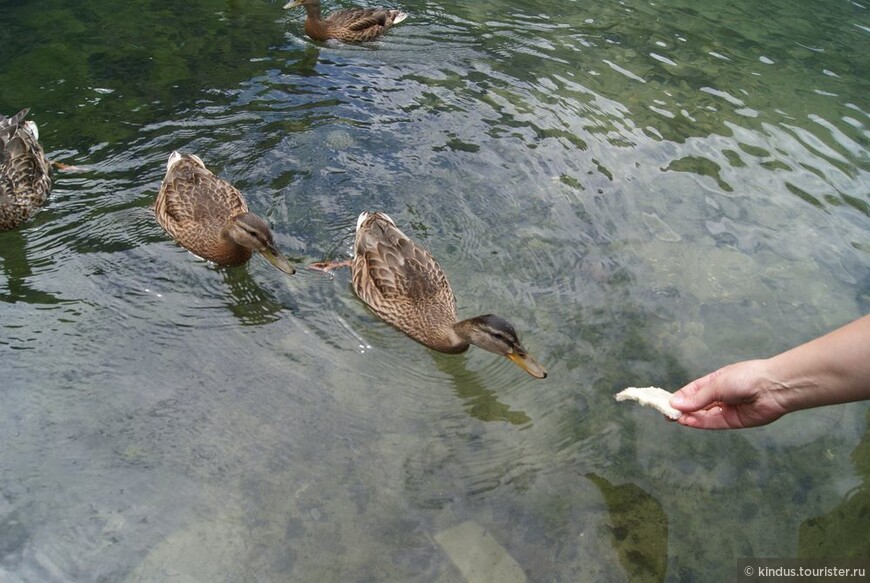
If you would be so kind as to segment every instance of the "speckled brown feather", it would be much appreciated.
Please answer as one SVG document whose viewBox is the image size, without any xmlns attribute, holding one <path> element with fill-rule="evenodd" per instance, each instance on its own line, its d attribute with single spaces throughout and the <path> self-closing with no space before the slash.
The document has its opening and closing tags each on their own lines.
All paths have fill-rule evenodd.
<svg viewBox="0 0 870 583">
<path fill-rule="evenodd" d="M 398 10 L 379 8 L 350 8 L 338 10 L 330 13 L 326 17 L 322 17 L 319 2 L 313 3 L 307 1 L 304 5 L 307 13 L 305 28 L 306 34 L 314 40 L 323 41 L 330 39 L 336 39 L 348 42 L 363 42 L 373 40 L 383 34 L 396 23 L 403 21 L 407 14 Z"/>
<path fill-rule="evenodd" d="M 11 118 L 0 115 L 0 230 L 6 230 L 15 228 L 28 219 L 44 204 L 51 189 L 50 164 L 35 136 L 26 125 L 24 119 L 29 110 L 25 109 Z"/>
<path fill-rule="evenodd" d="M 467 342 L 459 344 L 453 326 L 456 321 L 456 304 L 453 292 L 442 269 L 430 253 L 415 243 L 399 230 L 387 216 L 381 213 L 369 213 L 360 222 L 357 229 L 352 270 L 353 287 L 356 293 L 377 315 L 415 340 L 434 349 L 446 352 L 460 352 L 468 348 Z"/>
<path fill-rule="evenodd" d="M 252 252 L 224 236 L 221 230 L 233 216 L 248 212 L 248 208 L 240 192 L 228 182 L 217 177 L 207 169 L 199 158 L 184 153 L 177 162 L 169 164 L 154 206 L 157 221 L 178 243 L 198 256 L 222 265 L 238 265 L 250 259 Z"/>
</svg>

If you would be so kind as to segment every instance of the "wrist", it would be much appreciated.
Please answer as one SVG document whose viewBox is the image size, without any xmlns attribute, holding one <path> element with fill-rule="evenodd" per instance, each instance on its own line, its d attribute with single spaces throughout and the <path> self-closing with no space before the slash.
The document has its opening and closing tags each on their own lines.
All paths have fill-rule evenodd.
<svg viewBox="0 0 870 583">
<path fill-rule="evenodd" d="M 795 390 L 795 384 L 790 377 L 788 369 L 776 357 L 747 361 L 751 366 L 744 370 L 747 375 L 746 385 L 751 388 L 750 392 L 753 396 L 753 400 L 757 400 L 774 404 L 784 413 L 790 412 L 800 408 L 798 394 Z"/>
<path fill-rule="evenodd" d="M 791 352 L 786 352 L 764 360 L 768 372 L 766 389 L 774 401 L 786 412 L 790 412 L 819 406 L 831 403 L 831 397 L 828 393 L 831 385 L 831 379 L 826 379 L 825 371 L 815 366 L 804 366 L 808 364 Z"/>
</svg>

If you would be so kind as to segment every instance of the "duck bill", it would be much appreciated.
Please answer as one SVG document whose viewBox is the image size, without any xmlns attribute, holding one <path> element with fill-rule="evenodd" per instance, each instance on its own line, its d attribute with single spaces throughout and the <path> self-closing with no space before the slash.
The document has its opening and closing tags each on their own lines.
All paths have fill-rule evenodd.
<svg viewBox="0 0 870 583">
<path fill-rule="evenodd" d="M 274 247 L 266 247 L 259 252 L 274 266 L 283 272 L 291 275 L 295 273 L 295 269 L 285 257 Z"/>
<path fill-rule="evenodd" d="M 540 379 L 547 378 L 547 371 L 528 354 L 520 354 L 513 352 L 506 355 L 508 359 L 509 359 L 533 377 Z"/>
<path fill-rule="evenodd" d="M 302 6 L 303 2 L 303 0 L 291 0 L 290 2 L 286 3 L 283 7 L 283 9 L 289 9 L 297 7 Z"/>
</svg>

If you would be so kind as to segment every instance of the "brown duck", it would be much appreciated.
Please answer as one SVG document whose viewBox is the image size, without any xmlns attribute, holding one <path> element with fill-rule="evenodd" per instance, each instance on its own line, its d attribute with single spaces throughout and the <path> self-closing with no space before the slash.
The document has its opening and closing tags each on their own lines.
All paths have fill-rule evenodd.
<svg viewBox="0 0 870 583">
<path fill-rule="evenodd" d="M 223 266 L 239 265 L 249 261 L 253 251 L 261 253 L 269 262 L 282 271 L 289 274 L 295 273 L 295 269 L 276 247 L 268 225 L 264 219 L 249 211 L 243 196 L 237 189 L 208 170 L 197 155 L 172 152 L 168 159 L 166 172 L 154 206 L 157 221 L 180 245 L 202 258 Z"/>
<path fill-rule="evenodd" d="M 51 189 L 50 165 L 38 140 L 38 130 L 34 121 L 24 120 L 30 108 L 27 108 L 10 118 L 0 114 L 0 230 L 14 229 L 33 215 L 44 204 Z"/>
<path fill-rule="evenodd" d="M 379 317 L 420 343 L 440 352 L 461 354 L 472 344 L 491 352 L 505 356 L 535 378 L 545 378 L 548 374 L 528 353 L 521 344 L 513 326 L 503 318 L 490 314 L 457 321 L 455 296 L 443 271 L 432 255 L 405 235 L 387 214 L 364 212 L 358 217 L 352 262 L 330 264 L 314 264 L 315 267 L 328 269 L 342 265 L 351 265 L 353 289 L 360 299 Z"/>
<path fill-rule="evenodd" d="M 321 0 L 292 0 L 283 7 L 286 9 L 304 6 L 307 14 L 305 25 L 305 32 L 312 39 L 318 41 L 325 41 L 329 39 L 336 39 L 347 42 L 360 42 L 372 40 L 382 35 L 392 26 L 401 22 L 407 18 L 407 13 L 398 10 L 379 8 L 351 8 L 343 9 L 332 12 L 325 17 L 321 16 Z"/>
</svg>

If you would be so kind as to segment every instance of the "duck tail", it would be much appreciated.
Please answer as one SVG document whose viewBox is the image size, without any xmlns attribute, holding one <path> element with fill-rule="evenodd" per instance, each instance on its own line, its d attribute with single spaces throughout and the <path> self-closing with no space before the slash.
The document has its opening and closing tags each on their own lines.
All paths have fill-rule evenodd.
<svg viewBox="0 0 870 583">
<path fill-rule="evenodd" d="M 167 162 L 167 171 L 169 170 L 177 163 L 182 159 L 182 155 L 177 151 L 173 151 L 170 155 Z"/>
<path fill-rule="evenodd" d="M 369 216 L 369 212 L 363 211 L 358 217 L 356 226 L 356 230 L 359 230 L 361 226 Z"/>
<path fill-rule="evenodd" d="M 22 123 L 25 117 L 29 113 L 29 108 L 25 108 L 12 117 L 7 117 L 1 114 L 0 115 L 0 134 L 2 134 L 5 140 L 9 140 L 14 135 L 18 128 Z"/>
</svg>

